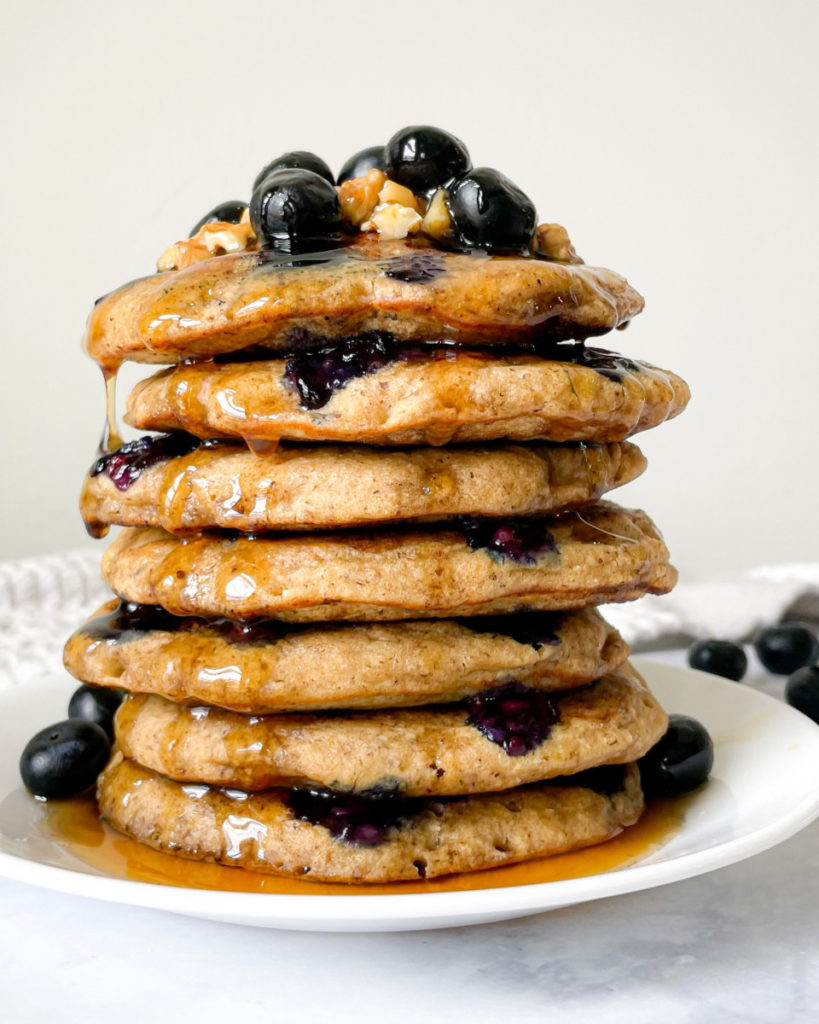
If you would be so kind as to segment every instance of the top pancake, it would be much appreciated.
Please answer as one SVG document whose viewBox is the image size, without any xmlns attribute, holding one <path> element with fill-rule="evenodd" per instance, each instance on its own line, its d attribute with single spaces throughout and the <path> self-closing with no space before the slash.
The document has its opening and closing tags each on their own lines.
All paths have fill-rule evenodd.
<svg viewBox="0 0 819 1024">
<path fill-rule="evenodd" d="M 148 363 L 174 363 L 187 358 L 207 358 L 257 345 L 278 353 L 311 347 L 368 330 L 386 330 L 402 341 L 443 340 L 483 344 L 588 338 L 621 326 L 643 309 L 643 299 L 620 275 L 605 269 L 523 257 L 443 252 L 417 239 L 383 241 L 365 235 L 354 245 L 328 253 L 294 257 L 262 252 L 226 254 L 199 262 L 182 270 L 154 275 L 133 281 L 99 300 L 90 316 L 84 343 L 88 354 L 103 366 L 114 368 L 125 359 Z"/>
</svg>

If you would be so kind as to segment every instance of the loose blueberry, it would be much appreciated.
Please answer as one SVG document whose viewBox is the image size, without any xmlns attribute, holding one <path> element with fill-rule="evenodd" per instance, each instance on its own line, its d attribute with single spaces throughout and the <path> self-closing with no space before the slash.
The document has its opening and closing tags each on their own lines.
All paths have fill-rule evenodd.
<svg viewBox="0 0 819 1024">
<path fill-rule="evenodd" d="M 688 664 L 693 668 L 736 681 L 741 680 L 747 671 L 747 657 L 741 646 L 727 641 L 715 640 L 703 640 L 697 642 L 690 647 L 688 653 Z"/>
<path fill-rule="evenodd" d="M 760 661 L 769 672 L 778 675 L 788 675 L 808 664 L 814 658 L 816 642 L 812 633 L 806 628 L 796 623 L 782 623 L 763 630 L 759 635 L 755 643 L 755 649 Z"/>
<path fill-rule="evenodd" d="M 92 478 L 105 473 L 119 491 L 126 491 L 146 469 L 168 459 L 188 454 L 203 443 L 187 433 L 179 432 L 154 436 L 146 435 L 123 445 L 114 451 L 99 457 L 88 473 Z"/>
<path fill-rule="evenodd" d="M 789 704 L 819 724 L 819 665 L 809 665 L 801 668 L 790 677 L 786 685 L 785 698 Z"/>
<path fill-rule="evenodd" d="M 459 139 L 447 132 L 430 126 L 411 126 L 396 133 L 385 146 L 386 172 L 389 178 L 400 183 L 416 193 L 427 193 L 435 188 L 443 186 L 470 170 L 471 162 L 469 154 L 465 146 Z"/>
<path fill-rule="evenodd" d="M 237 200 L 232 200 L 221 203 L 215 207 L 199 220 L 190 232 L 190 237 L 196 235 L 201 228 L 207 224 L 219 221 L 234 224 L 238 224 L 248 204 Z"/>
<path fill-rule="evenodd" d="M 340 171 L 337 180 L 337 184 L 341 184 L 345 181 L 362 176 L 372 169 L 385 170 L 385 151 L 383 146 L 372 146 L 364 149 L 356 153 L 345 162 Z"/>
<path fill-rule="evenodd" d="M 481 249 L 491 252 L 520 251 L 528 247 L 536 222 L 536 210 L 530 199 L 508 178 L 493 168 L 475 168 L 450 186 L 448 202 L 455 242 L 460 247 L 466 249 Z"/>
<path fill-rule="evenodd" d="M 260 171 L 253 183 L 253 192 L 273 172 L 284 169 L 297 169 L 310 171 L 320 176 L 332 185 L 335 181 L 333 174 L 326 162 L 314 153 L 307 151 L 292 151 L 282 155 L 269 163 Z"/>
<path fill-rule="evenodd" d="M 75 691 L 70 700 L 68 707 L 68 714 L 70 719 L 79 719 L 97 724 L 105 731 L 112 742 L 114 737 L 114 730 L 113 726 L 114 716 L 124 697 L 124 690 L 92 686 L 84 684 Z"/>
<path fill-rule="evenodd" d="M 688 716 L 676 714 L 669 716 L 668 730 L 660 740 L 639 762 L 642 786 L 646 795 L 663 796 L 681 795 L 695 789 L 707 779 L 713 766 L 713 744 L 707 731 L 701 723 Z"/>
<path fill-rule="evenodd" d="M 518 683 L 511 683 L 504 686 L 483 692 L 468 699 L 465 703 L 469 713 L 465 722 L 477 729 L 488 739 L 502 748 L 508 756 L 521 756 L 538 747 L 547 739 L 553 728 L 560 720 L 559 708 L 547 693 L 527 688 Z"/>
<path fill-rule="evenodd" d="M 291 254 L 321 251 L 337 247 L 341 244 L 342 224 L 338 196 L 332 184 L 311 170 L 299 169 L 281 169 L 270 173 L 254 191 L 250 205 L 250 218 L 255 234 L 264 247 Z"/>
<path fill-rule="evenodd" d="M 90 788 L 105 765 L 110 754 L 110 742 L 103 728 L 95 723 L 78 719 L 68 719 L 41 730 L 28 743 L 24 749 L 19 764 L 20 774 L 27 789 L 36 796 L 48 798 L 62 798 L 75 795 Z"/>
</svg>

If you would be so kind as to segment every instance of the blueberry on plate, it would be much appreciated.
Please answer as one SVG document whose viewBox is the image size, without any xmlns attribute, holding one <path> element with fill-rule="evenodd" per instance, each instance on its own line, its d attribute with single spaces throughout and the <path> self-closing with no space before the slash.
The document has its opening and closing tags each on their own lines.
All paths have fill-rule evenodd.
<svg viewBox="0 0 819 1024">
<path fill-rule="evenodd" d="M 342 167 L 337 178 L 337 184 L 341 184 L 345 181 L 362 176 L 372 169 L 385 170 L 385 150 L 383 146 L 373 146 L 361 150 L 349 158 Z"/>
<path fill-rule="evenodd" d="M 62 798 L 76 795 L 90 788 L 107 762 L 111 747 L 108 737 L 102 727 L 94 723 L 78 719 L 67 719 L 41 730 L 29 741 L 22 753 L 19 765 L 21 777 L 27 789 L 36 796 L 48 798 Z"/>
<path fill-rule="evenodd" d="M 124 690 L 100 687 L 83 684 L 73 693 L 68 706 L 68 714 L 70 719 L 79 719 L 97 724 L 105 731 L 112 742 L 114 734 L 113 724 L 114 716 L 124 697 Z"/>
<path fill-rule="evenodd" d="M 335 181 L 333 174 L 326 162 L 314 153 L 307 151 L 291 151 L 280 156 L 266 165 L 259 173 L 253 183 L 253 192 L 257 189 L 267 176 L 275 171 L 283 169 L 298 169 L 311 171 L 325 179 L 332 185 Z"/>
<path fill-rule="evenodd" d="M 701 723 L 688 716 L 677 714 L 669 716 L 669 725 L 667 731 L 654 747 L 639 761 L 642 788 L 647 796 L 672 796 L 684 794 L 697 788 L 708 778 L 713 765 L 713 743 L 707 731 Z"/>
<path fill-rule="evenodd" d="M 767 628 L 760 633 L 755 643 L 755 649 L 760 661 L 770 673 L 778 675 L 789 675 L 810 662 L 814 657 L 816 649 L 816 642 L 812 633 L 806 628 L 798 623 L 786 622 Z"/>
<path fill-rule="evenodd" d="M 233 224 L 238 224 L 248 205 L 245 201 L 231 200 L 217 205 L 200 219 L 190 232 L 190 238 L 195 235 L 207 224 L 221 221 Z"/>
<path fill-rule="evenodd" d="M 747 657 L 742 647 L 729 641 L 713 640 L 702 640 L 693 644 L 689 649 L 687 659 L 690 667 L 736 681 L 742 680 L 747 669 Z"/>
<path fill-rule="evenodd" d="M 788 680 L 785 691 L 785 699 L 792 706 L 819 724 L 819 665 L 804 666 L 796 671 Z"/>
<path fill-rule="evenodd" d="M 448 205 L 452 223 L 453 236 L 457 245 L 465 249 L 482 249 L 490 252 L 520 251 L 528 247 L 535 227 L 536 211 L 532 202 L 513 182 L 496 170 L 484 167 L 475 169 L 455 182 L 449 189 Z"/>
<path fill-rule="evenodd" d="M 453 135 L 438 128 L 417 125 L 405 128 L 393 135 L 385 147 L 386 171 L 389 178 L 403 185 L 416 193 L 427 193 L 465 174 L 471 167 L 470 156 L 464 144 Z"/>
<path fill-rule="evenodd" d="M 250 218 L 253 229 L 262 246 L 287 253 L 315 252 L 336 247 L 341 244 L 342 223 L 337 193 L 331 183 L 313 171 L 302 169 L 280 169 L 269 174 L 254 192 L 250 204 Z"/>
</svg>

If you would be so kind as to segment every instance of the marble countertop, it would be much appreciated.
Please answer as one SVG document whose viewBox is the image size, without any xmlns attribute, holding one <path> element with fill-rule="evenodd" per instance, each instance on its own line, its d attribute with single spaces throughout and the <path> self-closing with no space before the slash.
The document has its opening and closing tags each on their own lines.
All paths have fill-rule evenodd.
<svg viewBox="0 0 819 1024">
<path fill-rule="evenodd" d="M 267 1020 L 357 1022 L 368 1020 L 518 1023 L 571 1021 L 721 1024 L 798 1024 L 819 1020 L 819 822 L 762 855 L 714 873 L 644 892 L 581 905 L 512 922 L 461 929 L 390 934 L 318 934 L 274 931 L 227 925 L 83 899 L 0 880 L 1 1019 L 9 1024 L 45 1021 L 56 1012 L 62 1022 L 94 1020 L 104 1012 L 119 1022 L 174 1019 L 224 1022 L 239 1014 Z M 762 688 L 777 693 L 782 683 L 770 679 Z M 674 651 L 662 659 L 679 663 L 682 656 Z"/>
</svg>

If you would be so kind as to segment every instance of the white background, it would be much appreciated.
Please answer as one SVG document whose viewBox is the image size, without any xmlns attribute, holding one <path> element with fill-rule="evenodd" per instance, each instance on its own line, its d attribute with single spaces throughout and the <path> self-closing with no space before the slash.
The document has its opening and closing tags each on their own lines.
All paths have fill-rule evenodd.
<svg viewBox="0 0 819 1024">
<path fill-rule="evenodd" d="M 258 168 L 285 149 L 312 148 L 337 167 L 353 150 L 384 140 L 407 123 L 428 122 L 450 129 L 466 141 L 476 163 L 498 166 L 534 197 L 541 219 L 563 222 L 586 260 L 619 269 L 647 298 L 647 311 L 615 343 L 628 353 L 676 370 L 689 380 L 695 397 L 685 417 L 644 437 L 650 472 L 623 493 L 623 503 L 643 505 L 657 519 L 685 576 L 700 576 L 761 563 L 816 558 L 818 348 L 815 324 L 817 260 L 818 5 L 810 2 L 521 2 L 279 2 L 275 1 L 1 2 L 0 6 L 2 309 L 0 558 L 88 544 L 75 508 L 82 475 L 92 457 L 103 414 L 102 383 L 78 343 L 93 298 L 151 269 L 158 254 L 219 200 L 246 197 Z"/>
</svg>

